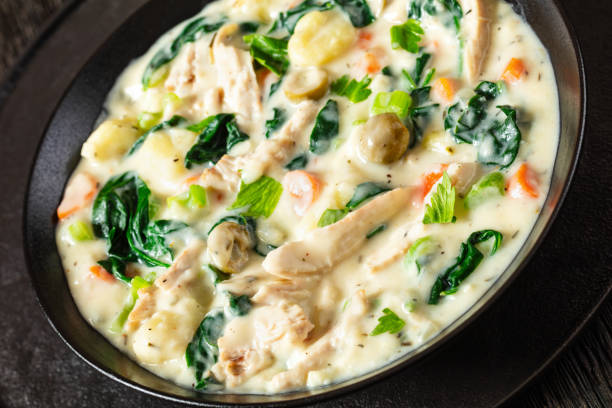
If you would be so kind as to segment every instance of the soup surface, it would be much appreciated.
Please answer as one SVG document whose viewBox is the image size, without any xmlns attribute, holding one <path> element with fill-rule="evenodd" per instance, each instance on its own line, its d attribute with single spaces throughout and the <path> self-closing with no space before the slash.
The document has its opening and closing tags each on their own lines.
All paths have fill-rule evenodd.
<svg viewBox="0 0 612 408">
<path fill-rule="evenodd" d="M 275 393 L 325 385 L 359 375 L 381 366 L 422 345 L 468 310 L 504 271 L 529 234 L 547 194 L 558 141 L 558 104 L 554 73 L 546 51 L 528 25 L 504 1 L 466 0 L 305 0 L 218 0 L 168 33 L 124 71 L 108 97 L 103 118 L 82 148 L 82 159 L 68 183 L 58 210 L 57 242 L 71 291 L 84 318 L 110 341 L 144 367 L 183 386 L 207 392 Z"/>
</svg>

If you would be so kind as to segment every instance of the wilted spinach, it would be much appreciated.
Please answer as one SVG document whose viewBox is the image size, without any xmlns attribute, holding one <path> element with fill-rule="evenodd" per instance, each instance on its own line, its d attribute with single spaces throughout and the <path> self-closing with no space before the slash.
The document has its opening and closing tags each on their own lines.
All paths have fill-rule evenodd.
<svg viewBox="0 0 612 408">
<path fill-rule="evenodd" d="M 206 17 L 200 17 L 190 22 L 183 30 L 173 41 L 169 46 L 166 46 L 157 52 L 147 66 L 142 78 L 142 82 L 144 89 L 149 88 L 154 75 L 159 69 L 173 60 L 179 53 L 183 45 L 196 41 L 200 34 L 204 34 L 216 31 L 224 24 L 224 20 L 213 23 L 208 23 Z"/>
<path fill-rule="evenodd" d="M 276 131 L 281 128 L 281 126 L 285 123 L 286 119 L 286 111 L 280 108 L 273 108 L 273 115 L 272 119 L 266 120 L 265 125 L 266 130 L 265 135 L 266 138 L 270 138 L 272 134 Z"/>
<path fill-rule="evenodd" d="M 185 167 L 190 168 L 197 164 L 215 163 L 235 145 L 240 142 L 248 139 L 248 135 L 244 134 L 239 130 L 235 121 L 235 115 L 222 113 L 207 118 L 198 124 L 190 126 L 187 129 L 194 132 L 200 133 L 196 142 L 188 152 L 185 158 Z"/>
<path fill-rule="evenodd" d="M 478 151 L 478 162 L 490 165 L 499 165 L 503 168 L 510 166 L 516 158 L 520 146 L 521 134 L 516 122 L 516 110 L 509 106 L 496 106 L 506 116 L 503 121 L 489 118 L 487 112 L 488 105 L 501 93 L 497 84 L 490 82 L 482 81 L 475 90 L 475 94 L 466 104 L 459 102 L 448 108 L 444 124 L 446 129 L 450 131 L 457 143 L 466 143 L 474 145 Z"/>
<path fill-rule="evenodd" d="M 441 296 L 449 295 L 457 292 L 459 285 L 474 271 L 484 258 L 483 253 L 479 251 L 476 245 L 484 242 L 494 237 L 494 241 L 489 255 L 493 255 L 498 249 L 501 244 L 503 237 L 500 232 L 493 230 L 483 230 L 472 233 L 469 237 L 467 241 L 461 244 L 459 256 L 456 259 L 455 263 L 437 278 L 432 288 L 428 302 L 433 305 L 438 303 Z"/>
<path fill-rule="evenodd" d="M 293 34 L 298 21 L 305 15 L 312 11 L 323 11 L 328 10 L 334 7 L 333 3 L 330 1 L 322 2 L 319 0 L 306 0 L 298 5 L 286 11 L 280 13 L 277 19 L 270 30 L 272 32 L 278 29 L 284 28 L 291 34 Z"/>
<path fill-rule="evenodd" d="M 315 120 L 315 124 L 310 137 L 310 151 L 318 155 L 323 154 L 328 151 L 331 144 L 331 140 L 337 136 L 339 131 L 339 116 L 338 105 L 336 101 L 330 99 L 318 114 Z"/>
<path fill-rule="evenodd" d="M 166 236 L 186 226 L 186 224 L 173 221 L 161 220 L 150 222 L 149 217 L 149 205 L 150 191 L 145 183 L 133 172 L 127 172 L 111 178 L 100 191 L 94 201 L 92 213 L 92 224 L 95 236 L 106 239 L 108 259 L 99 264 L 119 279 L 127 283 L 131 280 L 124 275 L 125 267 L 128 262 L 139 262 L 151 267 L 158 266 L 169 267 L 165 259 L 172 259 L 172 251 L 166 243 Z"/>
<path fill-rule="evenodd" d="M 364 27 L 370 24 L 375 21 L 374 16 L 369 6 L 365 0 L 333 0 L 333 2 L 339 6 L 348 16 L 353 26 L 359 28 Z"/>
</svg>

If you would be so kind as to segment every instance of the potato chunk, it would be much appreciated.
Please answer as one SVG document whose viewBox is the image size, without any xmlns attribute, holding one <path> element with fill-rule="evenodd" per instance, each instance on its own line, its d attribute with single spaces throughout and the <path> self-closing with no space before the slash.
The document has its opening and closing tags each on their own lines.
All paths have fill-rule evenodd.
<svg viewBox="0 0 612 408">
<path fill-rule="evenodd" d="M 346 52 L 355 40 L 356 31 L 346 17 L 336 10 L 323 11 L 325 12 L 316 11 L 306 14 L 298 23 L 288 45 L 289 58 L 292 64 L 303 66 L 315 65 L 320 67 Z"/>
<path fill-rule="evenodd" d="M 124 119 L 112 119 L 104 122 L 93 132 L 85 143 L 82 148 L 81 155 L 85 158 L 94 161 L 106 161 L 112 159 L 117 159 L 124 155 L 140 135 L 140 132 L 135 124 L 131 121 Z"/>
</svg>

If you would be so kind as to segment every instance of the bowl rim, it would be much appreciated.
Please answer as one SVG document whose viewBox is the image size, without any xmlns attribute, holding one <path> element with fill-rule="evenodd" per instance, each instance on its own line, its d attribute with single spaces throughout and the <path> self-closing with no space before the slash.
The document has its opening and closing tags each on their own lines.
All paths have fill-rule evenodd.
<svg viewBox="0 0 612 408">
<path fill-rule="evenodd" d="M 469 308 L 422 345 L 383 365 L 360 375 L 309 390 L 301 390 L 268 395 L 272 397 L 288 397 L 315 390 L 315 394 L 306 395 L 287 400 L 266 402 L 257 404 L 271 407 L 300 406 L 310 403 L 327 401 L 376 383 L 428 356 L 454 339 L 486 311 L 508 288 L 529 263 L 547 236 L 563 205 L 572 184 L 584 142 L 587 110 L 587 84 L 582 49 L 574 28 L 559 0 L 551 0 L 562 20 L 569 35 L 578 70 L 579 82 L 579 109 L 576 140 L 571 149 L 573 153 L 566 177 L 556 203 L 534 243 L 512 273 L 506 268 Z M 251 405 L 251 402 L 230 402 L 208 401 L 157 390 L 125 377 L 101 365 L 94 357 L 77 345 L 72 344 L 64 333 L 51 319 L 48 309 L 38 294 L 44 291 L 33 272 L 28 240 L 29 197 L 35 167 L 42 145 L 51 123 L 78 74 L 67 85 L 51 114 L 38 143 L 28 176 L 23 200 L 22 233 L 22 247 L 29 276 L 36 295 L 36 300 L 52 328 L 72 352 L 98 371 L 117 382 L 136 390 L 168 401 L 195 406 L 218 407 Z M 71 0 L 54 17 L 6 77 L 0 89 L 0 108 L 11 93 L 11 86 L 18 81 L 22 67 L 26 66 L 37 50 L 75 8 L 83 4 L 84 0 Z M 539 368 L 518 385 L 498 403 L 503 404 L 515 395 L 527 384 L 542 373 L 545 369 L 574 339 L 576 335 L 596 313 L 597 307 L 610 295 L 609 291 L 571 334 Z M 96 49 L 80 68 L 79 73 L 98 54 Z M 146 3 L 125 17 L 125 22 L 145 7 Z M 239 396 L 269 396 L 265 394 L 227 394 Z M 115 32 L 110 32 L 100 44 L 105 45 Z M 548 202 L 551 193 L 550 188 L 544 203 Z M 553 168 L 559 158 L 557 149 Z M 519 252 L 525 247 L 525 241 L 520 247 Z M 532 235 L 535 223 L 528 235 Z M 151 373 L 165 381 L 170 381 Z"/>
</svg>

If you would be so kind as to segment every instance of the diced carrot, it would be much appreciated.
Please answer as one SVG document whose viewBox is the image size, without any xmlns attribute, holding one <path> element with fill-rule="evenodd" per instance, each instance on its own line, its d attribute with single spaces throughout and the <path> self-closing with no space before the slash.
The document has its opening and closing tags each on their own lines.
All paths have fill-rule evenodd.
<svg viewBox="0 0 612 408">
<path fill-rule="evenodd" d="M 523 60 L 515 58 L 512 58 L 506 67 L 504 71 L 501 76 L 501 78 L 510 83 L 514 83 L 519 81 L 525 73 L 526 69 Z"/>
<path fill-rule="evenodd" d="M 366 53 L 364 57 L 365 65 L 366 72 L 369 74 L 375 74 L 379 72 L 382 68 L 378 58 L 373 54 L 369 52 L 367 53 Z"/>
<path fill-rule="evenodd" d="M 199 173 L 194 175 L 193 175 L 184 180 L 182 184 L 183 187 L 188 189 L 191 185 L 196 183 L 200 178 L 201 177 L 201 173 Z"/>
<path fill-rule="evenodd" d="M 92 201 L 97 191 L 97 182 L 93 177 L 85 173 L 79 173 L 68 183 L 62 200 L 57 210 L 57 215 L 59 219 L 64 219 L 84 207 Z"/>
<path fill-rule="evenodd" d="M 429 173 L 423 174 L 421 179 L 422 193 L 422 200 L 424 200 L 438 180 L 442 177 L 444 172 L 449 166 L 448 164 L 441 164 L 439 170 L 437 170 Z"/>
<path fill-rule="evenodd" d="M 358 47 L 365 50 L 366 49 L 370 47 L 373 36 L 372 32 L 371 32 L 367 30 L 360 30 L 358 37 L 357 44 Z"/>
<path fill-rule="evenodd" d="M 303 216 L 314 201 L 316 201 L 320 193 L 322 185 L 321 181 L 314 175 L 303 170 L 295 170 L 287 173 L 284 178 L 283 183 L 291 196 L 295 199 L 294 206 L 294 210 L 299 216 Z"/>
<path fill-rule="evenodd" d="M 438 98 L 441 101 L 449 103 L 453 100 L 456 90 L 457 92 L 458 85 L 456 80 L 451 78 L 447 78 L 443 77 L 436 80 L 433 85 L 433 89 L 434 93 Z"/>
<path fill-rule="evenodd" d="M 104 268 L 99 265 L 95 265 L 90 267 L 90 271 L 93 276 L 107 282 L 113 282 L 116 280 L 115 279 L 112 274 L 111 274 L 104 269 Z"/>
<path fill-rule="evenodd" d="M 530 168 L 527 163 L 523 163 L 516 172 L 510 179 L 507 186 L 507 189 L 510 195 L 515 198 L 522 198 L 524 197 L 535 198 L 539 197 L 537 177 Z"/>
</svg>

